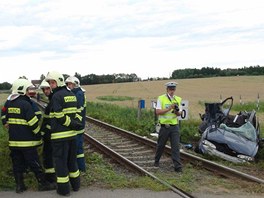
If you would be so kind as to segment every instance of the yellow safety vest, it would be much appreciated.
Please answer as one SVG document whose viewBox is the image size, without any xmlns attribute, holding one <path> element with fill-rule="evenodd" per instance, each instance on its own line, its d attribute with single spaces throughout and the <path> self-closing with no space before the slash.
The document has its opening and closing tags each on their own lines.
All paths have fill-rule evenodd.
<svg viewBox="0 0 264 198">
<path fill-rule="evenodd" d="M 182 98 L 177 96 L 172 96 L 174 97 L 170 100 L 169 96 L 166 94 L 164 94 L 160 96 L 159 95 L 158 99 L 161 103 L 161 107 L 162 109 L 166 109 L 170 107 L 173 104 L 178 104 L 176 105 L 180 106 Z M 171 112 L 174 110 L 172 110 L 162 115 L 159 115 L 159 123 L 162 124 L 169 124 L 174 125 L 178 124 L 178 119 L 176 114 Z"/>
</svg>

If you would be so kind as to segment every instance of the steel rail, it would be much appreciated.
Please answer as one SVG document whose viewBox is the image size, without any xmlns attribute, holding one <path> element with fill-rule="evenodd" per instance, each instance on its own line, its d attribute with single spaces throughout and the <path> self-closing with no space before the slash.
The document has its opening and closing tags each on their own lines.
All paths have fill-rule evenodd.
<svg viewBox="0 0 264 198">
<path fill-rule="evenodd" d="M 182 197 L 185 198 L 193 198 L 193 196 L 183 191 L 176 186 L 174 185 L 172 185 L 165 181 L 159 178 L 153 174 L 139 166 L 130 160 L 129 160 L 113 150 L 105 145 L 98 141 L 87 133 L 84 133 L 84 137 L 86 141 L 87 141 L 92 145 L 108 156 L 109 156 L 116 161 L 122 165 L 124 165 L 128 168 L 139 173 L 143 175 L 146 175 L 150 177 L 164 185 L 175 193 L 176 193 Z"/>
</svg>

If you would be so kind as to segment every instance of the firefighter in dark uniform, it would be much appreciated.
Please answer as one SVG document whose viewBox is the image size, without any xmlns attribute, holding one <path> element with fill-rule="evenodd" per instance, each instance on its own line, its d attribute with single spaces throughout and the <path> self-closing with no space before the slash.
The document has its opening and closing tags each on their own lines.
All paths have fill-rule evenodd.
<svg viewBox="0 0 264 198">
<path fill-rule="evenodd" d="M 63 75 L 56 71 L 52 71 L 47 74 L 46 79 L 52 89 L 53 95 L 51 101 L 50 100 L 51 106 L 50 112 L 51 118 L 51 136 L 53 155 L 55 166 L 55 170 L 57 178 L 57 193 L 61 195 L 68 196 L 70 193 L 70 183 L 73 191 L 78 191 L 80 187 L 80 173 L 78 169 L 76 157 L 76 131 L 82 127 L 81 122 L 81 116 L 77 112 L 77 100 L 75 95 L 67 88 L 65 84 Z"/>
<path fill-rule="evenodd" d="M 77 107 L 78 112 L 82 117 L 82 126 L 81 130 L 78 130 L 77 133 L 77 161 L 78 167 L 81 172 L 85 172 L 86 170 L 85 159 L 83 145 L 83 135 L 85 130 L 85 126 L 86 108 L 86 103 L 85 96 L 84 92 L 80 86 L 80 82 L 78 78 L 74 76 L 69 76 L 65 81 L 66 84 L 69 89 L 76 95 L 77 101 Z"/>
<path fill-rule="evenodd" d="M 45 190 L 51 190 L 56 188 L 48 184 L 45 179 L 42 167 L 41 167 L 37 150 L 37 147 L 42 144 L 40 132 L 39 121 L 36 115 L 32 106 L 32 102 L 29 96 L 29 89 L 34 86 L 26 79 L 18 79 L 13 83 L 12 88 L 12 93 L 9 98 L 7 102 L 2 110 L 5 114 L 5 118 L 2 121 L 4 126 L 8 129 L 9 135 L 9 142 L 10 154 L 12 161 L 13 169 L 13 173 L 15 178 L 16 186 L 16 192 L 21 193 L 27 189 L 24 183 L 23 173 L 25 172 L 28 167 L 33 171 L 38 182 L 40 191 Z"/>
<path fill-rule="evenodd" d="M 56 183 L 56 178 L 54 165 L 53 160 L 52 152 L 51 137 L 51 133 L 50 128 L 51 130 L 50 121 L 50 104 L 51 103 L 49 102 L 45 108 L 44 116 L 43 121 L 41 127 L 41 133 L 43 141 L 43 164 L 45 173 L 45 177 L 48 182 L 52 183 Z M 51 100 L 52 96 L 52 92 L 50 86 L 46 80 L 44 79 L 41 83 L 39 87 L 43 92 L 48 99 L 49 101 Z"/>
</svg>

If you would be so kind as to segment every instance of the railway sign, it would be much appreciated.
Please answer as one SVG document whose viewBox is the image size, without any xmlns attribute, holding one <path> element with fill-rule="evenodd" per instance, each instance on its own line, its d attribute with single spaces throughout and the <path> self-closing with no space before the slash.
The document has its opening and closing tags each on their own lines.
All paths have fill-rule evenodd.
<svg viewBox="0 0 264 198">
<path fill-rule="evenodd" d="M 182 120 L 188 120 L 188 111 L 189 101 L 187 100 L 183 100 L 181 101 L 181 105 L 182 115 L 177 117 L 179 118 L 177 119 Z"/>
</svg>

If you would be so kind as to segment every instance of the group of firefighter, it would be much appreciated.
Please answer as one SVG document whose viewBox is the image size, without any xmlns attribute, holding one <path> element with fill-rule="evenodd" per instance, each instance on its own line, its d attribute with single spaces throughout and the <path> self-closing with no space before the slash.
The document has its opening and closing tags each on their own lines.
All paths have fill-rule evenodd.
<svg viewBox="0 0 264 198">
<path fill-rule="evenodd" d="M 42 191 L 49 190 L 57 190 L 58 195 L 68 196 L 72 190 L 77 192 L 80 188 L 80 172 L 85 172 L 86 170 L 83 146 L 83 135 L 85 127 L 86 104 L 85 91 L 80 85 L 79 79 L 74 76 L 70 76 L 65 81 L 62 74 L 56 71 L 50 71 L 41 83 L 39 87 L 47 97 L 49 101 L 44 113 L 41 112 L 35 102 L 31 97 L 32 90 L 36 89 L 30 81 L 26 79 L 17 79 L 12 85 L 12 92 L 8 97 L 1 111 L 1 120 L 4 127 L 9 131 L 9 141 L 10 155 L 12 162 L 14 176 L 16 184 L 16 192 L 21 193 L 27 190 L 24 180 L 24 174 L 31 170 L 34 174 L 38 183 L 38 190 Z M 39 148 L 42 144 L 41 154 L 42 158 L 39 157 Z"/>
</svg>

